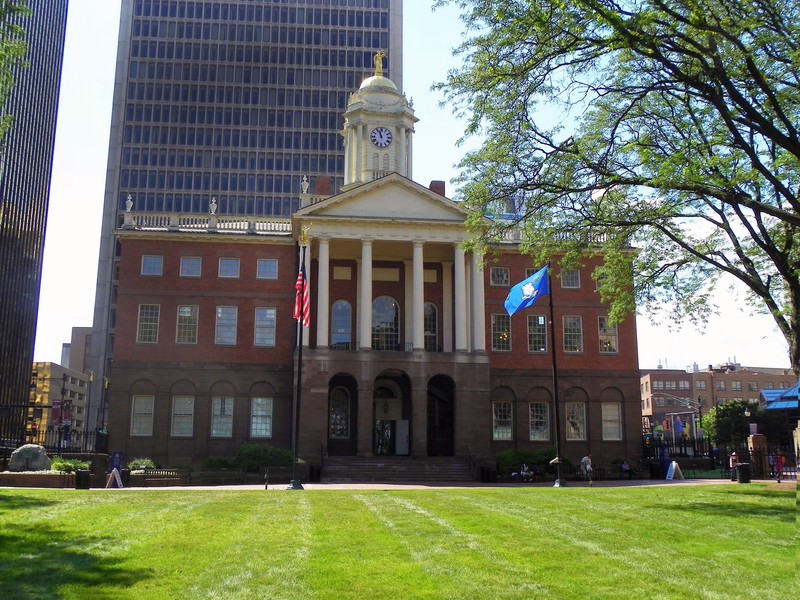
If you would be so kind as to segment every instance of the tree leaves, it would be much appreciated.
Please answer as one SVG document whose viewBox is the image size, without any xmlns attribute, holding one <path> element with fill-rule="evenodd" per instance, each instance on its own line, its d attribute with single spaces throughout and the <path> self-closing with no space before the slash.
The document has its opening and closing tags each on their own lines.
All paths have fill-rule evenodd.
<svg viewBox="0 0 800 600">
<path fill-rule="evenodd" d="M 465 62 L 438 86 L 455 108 L 470 117 L 465 135 L 483 134 L 482 148 L 467 154 L 461 162 L 460 197 L 477 216 L 469 222 L 485 247 L 500 244 L 518 227 L 520 247 L 540 260 L 558 256 L 573 264 L 594 254 L 605 256 L 600 292 L 617 320 L 638 305 L 647 310 L 673 302 L 677 316 L 702 320 L 712 306 L 715 279 L 727 272 L 746 286 L 751 303 L 770 313 L 788 341 L 792 366 L 799 370 L 797 303 L 800 296 L 800 198 L 800 37 L 798 0 L 627 0 L 563 0 L 502 1 L 458 0 L 469 36 L 456 51 Z"/>
</svg>

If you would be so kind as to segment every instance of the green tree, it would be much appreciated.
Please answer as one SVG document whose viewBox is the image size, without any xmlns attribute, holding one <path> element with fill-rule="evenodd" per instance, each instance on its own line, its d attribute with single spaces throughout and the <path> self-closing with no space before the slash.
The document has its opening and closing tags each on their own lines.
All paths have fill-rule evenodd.
<svg viewBox="0 0 800 600">
<path fill-rule="evenodd" d="M 29 9 L 25 0 L 0 0 L 0 142 L 11 125 L 13 116 L 7 112 L 6 100 L 14 84 L 13 75 L 14 68 L 23 65 L 26 52 L 26 45 L 24 39 L 24 29 L 19 23 L 21 18 L 29 14 Z"/>
<path fill-rule="evenodd" d="M 655 314 L 669 304 L 677 319 L 702 323 L 714 307 L 713 296 L 724 273 L 743 283 L 750 310 L 770 313 L 788 343 L 791 366 L 800 373 L 798 302 L 800 298 L 800 199 L 800 6 L 797 0 L 439 0 L 436 5 L 458 4 L 465 26 L 465 38 L 455 52 L 464 62 L 436 86 L 467 122 L 465 136 L 481 135 L 482 147 L 466 154 L 460 164 L 459 195 L 471 212 L 477 245 L 486 250 L 518 228 L 522 246 L 539 264 L 557 256 L 562 267 L 574 267 L 591 254 L 605 256 L 604 266 L 595 273 L 603 300 L 611 303 L 611 319 L 620 321 L 638 306 Z"/>
</svg>

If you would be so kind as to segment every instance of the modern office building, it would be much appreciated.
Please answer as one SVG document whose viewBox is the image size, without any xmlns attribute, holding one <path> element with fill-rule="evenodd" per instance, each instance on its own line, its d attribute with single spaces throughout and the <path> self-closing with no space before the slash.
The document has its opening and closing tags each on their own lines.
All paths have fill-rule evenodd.
<svg viewBox="0 0 800 600">
<path fill-rule="evenodd" d="M 373 57 L 379 49 L 387 54 L 384 64 L 388 75 L 402 90 L 402 0 L 122 0 L 117 66 L 92 337 L 91 363 L 98 376 L 104 376 L 112 359 L 117 318 L 118 245 L 113 237 L 129 200 L 134 210 L 152 214 L 206 215 L 212 203 L 219 216 L 288 217 L 299 205 L 301 174 L 316 174 L 327 190 L 343 183 L 344 149 L 340 134 L 347 100 L 373 65 Z"/>
<path fill-rule="evenodd" d="M 28 403 L 38 308 L 45 232 L 67 14 L 67 0 L 29 0 L 30 14 L 16 21 L 24 29 L 27 46 L 26 66 L 14 70 L 14 86 L 1 111 L 14 118 L 11 127 L 0 143 L 0 283 L 0 400 L 0 439 L 18 442 L 25 425 L 25 408 Z"/>
<path fill-rule="evenodd" d="M 497 248 L 496 260 L 483 266 L 483 257 L 465 249 L 467 211 L 446 197 L 442 181 L 426 187 L 410 179 L 416 113 L 394 83 L 382 74 L 380 55 L 375 57 L 375 68 L 348 99 L 340 134 L 346 142 L 342 187 L 337 193 L 323 194 L 301 187 L 301 207 L 290 216 L 220 215 L 214 207 L 192 218 L 176 213 L 158 216 L 145 210 L 126 210 L 118 229 L 119 257 L 116 340 L 109 395 L 109 451 L 151 458 L 163 466 L 201 464 L 206 457 L 233 456 L 243 444 L 257 443 L 292 449 L 324 477 L 368 477 L 363 469 L 373 469 L 372 476 L 441 479 L 454 468 L 462 479 L 475 476 L 469 465 L 492 465 L 497 452 L 519 448 L 550 450 L 560 441 L 561 455 L 576 464 L 589 452 L 599 466 L 623 459 L 636 460 L 641 452 L 639 377 L 634 318 L 613 326 L 591 275 L 600 259 L 589 259 L 579 271 L 554 269 L 550 294 L 554 312 L 545 300 L 511 317 L 503 306 L 510 287 L 538 270 L 511 237 Z M 299 328 L 293 316 L 300 263 L 309 281 L 309 325 Z"/>
</svg>

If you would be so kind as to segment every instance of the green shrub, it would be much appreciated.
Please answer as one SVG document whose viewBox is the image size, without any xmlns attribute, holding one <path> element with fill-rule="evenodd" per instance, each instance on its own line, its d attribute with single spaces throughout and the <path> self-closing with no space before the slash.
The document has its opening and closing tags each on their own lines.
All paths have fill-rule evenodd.
<svg viewBox="0 0 800 600">
<path fill-rule="evenodd" d="M 68 459 L 57 456 L 51 459 L 51 471 L 56 471 L 66 473 L 73 473 L 78 470 L 85 470 L 89 469 L 90 463 L 89 461 L 83 461 L 76 459 Z"/>
<path fill-rule="evenodd" d="M 152 459 L 146 458 L 133 458 L 128 461 L 128 468 L 131 470 L 136 470 L 151 469 L 158 468 L 156 464 Z"/>
<path fill-rule="evenodd" d="M 268 445 L 254 444 L 245 444 L 239 448 L 236 455 L 233 460 L 237 467 L 247 472 L 258 472 L 261 467 L 270 467 L 291 466 L 292 464 L 294 455 L 292 451 L 273 447 Z"/>
<path fill-rule="evenodd" d="M 237 468 L 232 458 L 226 457 L 207 457 L 202 463 L 201 468 L 204 470 L 214 470 L 233 469 Z"/>
</svg>

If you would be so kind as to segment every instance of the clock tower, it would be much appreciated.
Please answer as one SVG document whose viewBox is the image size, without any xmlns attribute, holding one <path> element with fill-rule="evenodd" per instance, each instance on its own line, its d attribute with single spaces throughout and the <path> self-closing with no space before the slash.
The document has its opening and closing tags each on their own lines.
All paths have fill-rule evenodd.
<svg viewBox="0 0 800 600">
<path fill-rule="evenodd" d="M 363 81 L 358 91 L 351 95 L 344 115 L 345 119 L 342 132 L 345 148 L 345 170 L 342 190 L 377 179 L 393 172 L 412 179 L 412 149 L 413 127 L 417 121 L 411 104 L 390 79 L 383 76 L 383 58 L 387 55 L 381 50 L 374 57 L 375 70 L 373 75 Z"/>
</svg>

